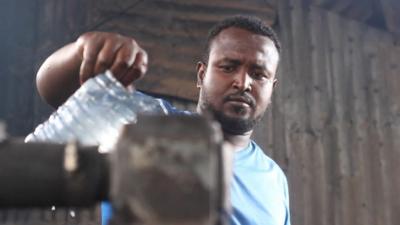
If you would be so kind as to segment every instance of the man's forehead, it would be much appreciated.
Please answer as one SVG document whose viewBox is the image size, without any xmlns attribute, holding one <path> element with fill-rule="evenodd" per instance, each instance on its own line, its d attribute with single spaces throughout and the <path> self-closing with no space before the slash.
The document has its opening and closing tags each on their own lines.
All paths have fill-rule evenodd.
<svg viewBox="0 0 400 225">
<path fill-rule="evenodd" d="M 216 62 L 219 63 L 225 63 L 238 64 L 242 64 L 246 62 L 246 58 L 243 58 L 245 57 L 238 55 L 236 58 L 235 55 L 230 56 L 226 56 L 226 55 L 220 58 L 216 59 Z M 267 67 L 266 65 L 267 61 L 261 57 L 258 58 L 260 59 L 255 59 L 252 63 L 253 66 L 256 67 L 266 68 Z"/>
<path fill-rule="evenodd" d="M 230 27 L 221 31 L 214 39 L 211 44 L 215 44 L 215 42 L 222 43 L 240 42 L 242 40 L 246 39 L 254 43 L 264 44 L 265 43 L 269 43 L 273 44 L 273 41 L 268 37 L 264 35 L 258 34 L 255 33 L 242 28 L 234 27 Z M 242 42 L 239 44 L 244 45 L 249 44 L 249 42 Z"/>
<path fill-rule="evenodd" d="M 210 53 L 215 52 L 228 54 L 243 53 L 249 53 L 256 54 L 261 57 L 273 53 L 278 52 L 272 40 L 265 36 L 258 34 L 253 33 L 244 29 L 233 27 L 224 30 L 219 33 L 212 42 L 210 46 Z"/>
<path fill-rule="evenodd" d="M 224 42 L 226 43 L 215 42 L 214 46 L 211 47 L 210 52 L 210 58 L 214 61 L 225 61 L 225 62 L 229 61 L 233 62 L 236 61 L 241 62 L 250 61 L 254 64 L 261 66 L 265 66 L 269 62 L 279 61 L 279 54 L 274 46 L 256 45 L 250 45 L 239 43 L 237 44 Z"/>
</svg>

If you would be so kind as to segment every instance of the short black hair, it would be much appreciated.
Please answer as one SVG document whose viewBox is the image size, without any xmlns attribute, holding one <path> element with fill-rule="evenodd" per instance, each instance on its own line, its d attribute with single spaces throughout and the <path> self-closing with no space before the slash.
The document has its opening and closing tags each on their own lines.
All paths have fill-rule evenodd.
<svg viewBox="0 0 400 225">
<path fill-rule="evenodd" d="M 208 64 L 208 59 L 210 51 L 210 47 L 212 42 L 217 35 L 222 31 L 228 28 L 233 27 L 240 28 L 251 32 L 257 34 L 270 38 L 273 42 L 279 54 L 281 50 L 281 45 L 278 37 L 272 28 L 262 20 L 259 17 L 240 15 L 236 15 L 238 16 L 229 17 L 219 22 L 212 27 L 209 31 L 207 38 L 205 47 L 205 51 L 203 55 L 203 62 Z"/>
</svg>

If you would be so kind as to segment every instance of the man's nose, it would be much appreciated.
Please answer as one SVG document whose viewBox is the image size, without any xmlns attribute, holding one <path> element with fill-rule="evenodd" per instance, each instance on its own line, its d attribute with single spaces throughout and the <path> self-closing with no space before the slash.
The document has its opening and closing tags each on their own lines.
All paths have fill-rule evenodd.
<svg viewBox="0 0 400 225">
<path fill-rule="evenodd" d="M 253 80 L 250 75 L 247 71 L 242 71 L 244 72 L 240 72 L 235 75 L 233 83 L 233 87 L 241 91 L 250 91 L 251 89 Z"/>
</svg>

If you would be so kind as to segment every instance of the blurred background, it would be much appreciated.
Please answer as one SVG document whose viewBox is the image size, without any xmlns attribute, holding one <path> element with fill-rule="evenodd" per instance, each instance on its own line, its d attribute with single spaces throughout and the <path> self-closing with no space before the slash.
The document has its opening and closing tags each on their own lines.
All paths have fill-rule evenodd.
<svg viewBox="0 0 400 225">
<path fill-rule="evenodd" d="M 263 19 L 277 31 L 283 46 L 278 77 L 279 81 L 273 97 L 273 103 L 262 122 L 257 128 L 254 138 L 275 161 L 281 166 L 288 177 L 290 189 L 292 225 L 400 225 L 400 177 L 400 1 L 392 0 L 145 0 L 0 0 L 0 119 L 5 122 L 9 135 L 14 137 L 28 135 L 38 123 L 45 121 L 53 110 L 40 99 L 35 88 L 35 74 L 46 57 L 65 44 L 76 40 L 81 33 L 94 30 L 117 32 L 134 37 L 149 52 L 150 68 L 145 78 L 138 82 L 137 88 L 148 93 L 167 98 L 180 107 L 193 109 L 197 98 L 195 65 L 201 56 L 207 31 L 215 22 L 228 16 L 239 14 L 254 15 Z M 0 211 L 0 224 L 99 224 L 98 209 L 78 212 L 72 216 L 68 210 L 56 213 L 46 210 Z"/>
</svg>

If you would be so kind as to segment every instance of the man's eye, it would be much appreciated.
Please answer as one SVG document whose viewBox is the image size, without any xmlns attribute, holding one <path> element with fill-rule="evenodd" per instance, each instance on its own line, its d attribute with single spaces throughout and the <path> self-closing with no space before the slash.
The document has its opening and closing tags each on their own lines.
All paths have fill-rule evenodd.
<svg viewBox="0 0 400 225">
<path fill-rule="evenodd" d="M 235 66 L 227 65 L 223 65 L 219 67 L 223 72 L 228 72 L 226 73 L 233 72 L 235 68 L 233 67 Z"/>
<path fill-rule="evenodd" d="M 263 73 L 254 73 L 253 72 L 252 77 L 257 80 L 261 80 L 268 79 L 268 76 Z"/>
</svg>

